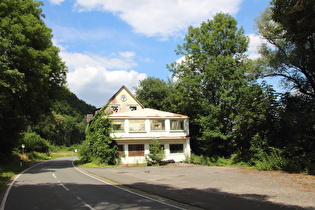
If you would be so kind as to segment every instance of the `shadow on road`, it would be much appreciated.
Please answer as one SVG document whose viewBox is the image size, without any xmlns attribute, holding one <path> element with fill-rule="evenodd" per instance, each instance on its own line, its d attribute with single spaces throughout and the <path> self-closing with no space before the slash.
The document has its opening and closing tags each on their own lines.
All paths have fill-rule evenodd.
<svg viewBox="0 0 315 210">
<path fill-rule="evenodd" d="M 126 186 L 131 188 L 140 190 L 158 195 L 167 198 L 181 202 L 194 206 L 201 208 L 208 209 L 252 209 L 250 210 L 259 209 L 311 209 L 315 209 L 312 207 L 308 208 L 304 208 L 297 206 L 273 203 L 269 201 L 270 197 L 266 195 L 254 194 L 235 194 L 231 193 L 223 192 L 215 188 L 206 188 L 202 190 L 198 189 L 191 188 L 183 189 L 178 189 L 164 185 L 156 185 L 144 183 L 134 183 Z"/>
</svg>

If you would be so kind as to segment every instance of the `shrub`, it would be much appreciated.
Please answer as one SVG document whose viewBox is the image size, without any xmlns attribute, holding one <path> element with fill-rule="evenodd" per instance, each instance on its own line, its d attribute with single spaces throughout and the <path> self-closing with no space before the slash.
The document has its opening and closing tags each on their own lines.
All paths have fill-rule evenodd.
<svg viewBox="0 0 315 210">
<path fill-rule="evenodd" d="M 270 152 L 263 152 L 256 156 L 256 160 L 253 160 L 255 168 L 256 168 L 259 170 L 282 170 L 287 164 L 287 163 L 286 159 L 281 156 L 281 154 L 280 150 L 273 148 L 272 149 Z"/>
<path fill-rule="evenodd" d="M 31 152 L 36 152 L 49 153 L 50 147 L 50 145 L 48 141 L 40 137 L 41 136 L 33 132 L 31 133 L 24 133 L 23 139 L 22 140 L 22 144 L 25 144 L 25 147 L 26 151 Z"/>
<path fill-rule="evenodd" d="M 149 164 L 156 164 L 161 165 L 163 163 L 163 159 L 165 158 L 164 148 L 159 144 L 158 140 L 154 139 L 152 142 L 152 144 L 150 146 L 150 154 L 148 154 L 146 158 Z"/>
</svg>

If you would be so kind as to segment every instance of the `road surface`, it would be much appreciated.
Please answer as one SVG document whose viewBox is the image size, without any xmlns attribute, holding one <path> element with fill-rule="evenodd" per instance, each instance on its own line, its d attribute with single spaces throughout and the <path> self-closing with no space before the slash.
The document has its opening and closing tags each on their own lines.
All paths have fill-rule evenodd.
<svg viewBox="0 0 315 210">
<path fill-rule="evenodd" d="M 1 205 L 1 210 L 30 209 L 118 209 L 179 209 L 177 207 L 128 191 L 102 181 L 103 180 L 97 180 L 77 170 L 72 164 L 74 157 L 69 158 L 63 158 L 54 160 L 46 161 L 27 170 L 16 178 L 7 191 L 5 196 Z"/>
</svg>

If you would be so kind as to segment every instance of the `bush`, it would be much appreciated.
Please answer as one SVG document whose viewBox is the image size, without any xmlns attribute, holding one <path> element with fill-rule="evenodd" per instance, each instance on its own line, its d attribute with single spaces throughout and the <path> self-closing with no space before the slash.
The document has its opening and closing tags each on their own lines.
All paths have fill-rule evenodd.
<svg viewBox="0 0 315 210">
<path fill-rule="evenodd" d="M 149 165 L 156 164 L 161 165 L 163 163 L 163 159 L 165 158 L 164 148 L 159 144 L 158 140 L 154 139 L 152 142 L 152 144 L 150 146 L 150 154 L 148 154 L 146 158 Z"/>
<path fill-rule="evenodd" d="M 266 152 L 260 153 L 258 157 L 258 155 L 256 156 L 256 160 L 253 160 L 254 166 L 259 170 L 282 170 L 287 164 L 287 163 L 286 159 L 281 156 L 281 154 L 280 150 L 274 148 L 269 152 L 268 153 Z"/>
<path fill-rule="evenodd" d="M 31 133 L 24 133 L 24 135 L 21 143 L 25 145 L 25 150 L 28 152 L 34 152 L 49 153 L 50 149 L 50 143 L 46 140 L 40 137 L 41 136 L 33 132 Z"/>
</svg>

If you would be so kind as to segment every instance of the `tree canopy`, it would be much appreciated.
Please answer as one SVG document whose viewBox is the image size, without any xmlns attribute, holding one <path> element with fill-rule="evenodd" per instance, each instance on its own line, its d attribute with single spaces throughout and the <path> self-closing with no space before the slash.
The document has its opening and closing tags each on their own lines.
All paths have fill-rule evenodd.
<svg viewBox="0 0 315 210">
<path fill-rule="evenodd" d="M 42 10 L 39 8 L 42 3 L 29 0 L 3 0 L 0 4 L 0 86 L 1 90 L 0 97 L 0 115 L 1 119 L 0 130 L 0 153 L 8 153 L 12 147 L 16 142 L 18 134 L 26 127 L 27 122 L 32 122 L 37 120 L 39 116 L 50 111 L 53 99 L 57 98 L 59 93 L 60 87 L 65 84 L 67 68 L 58 55 L 59 49 L 53 45 L 51 40 L 52 36 L 51 31 L 45 24 L 43 20 Z"/>
<path fill-rule="evenodd" d="M 298 91 L 315 99 L 315 35 L 315 1 L 311 0 L 272 0 L 270 6 L 257 20 L 257 24 L 259 35 L 263 37 L 270 45 L 264 44 L 260 51 L 263 56 L 266 60 L 269 68 L 265 69 L 263 73 L 264 76 L 280 76 L 285 86 Z"/>
</svg>

